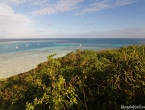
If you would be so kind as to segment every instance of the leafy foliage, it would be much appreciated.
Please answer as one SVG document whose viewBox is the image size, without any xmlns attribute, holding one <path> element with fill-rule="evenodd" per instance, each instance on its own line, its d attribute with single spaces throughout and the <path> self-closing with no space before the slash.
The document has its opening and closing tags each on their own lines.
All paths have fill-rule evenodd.
<svg viewBox="0 0 145 110">
<path fill-rule="evenodd" d="M 13 110 L 18 110 L 22 109 L 27 110 L 73 110 L 93 110 L 120 109 L 121 105 L 143 105 L 145 102 L 145 51 L 145 46 L 137 45 L 132 45 L 127 47 L 121 47 L 120 49 L 110 50 L 105 50 L 96 52 L 91 50 L 83 50 L 85 51 L 77 50 L 74 52 L 68 53 L 66 56 L 58 58 L 52 58 L 54 55 L 49 56 L 47 62 L 42 63 L 37 66 L 37 68 L 25 73 L 21 74 L 5 79 L 0 80 L 0 109 Z"/>
</svg>

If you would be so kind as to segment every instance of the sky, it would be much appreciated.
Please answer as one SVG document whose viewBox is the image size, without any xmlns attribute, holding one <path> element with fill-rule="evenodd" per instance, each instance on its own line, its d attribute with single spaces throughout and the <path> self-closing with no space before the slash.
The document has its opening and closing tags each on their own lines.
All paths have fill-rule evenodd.
<svg viewBox="0 0 145 110">
<path fill-rule="evenodd" d="M 145 0 L 0 0 L 0 38 L 145 38 Z"/>
</svg>

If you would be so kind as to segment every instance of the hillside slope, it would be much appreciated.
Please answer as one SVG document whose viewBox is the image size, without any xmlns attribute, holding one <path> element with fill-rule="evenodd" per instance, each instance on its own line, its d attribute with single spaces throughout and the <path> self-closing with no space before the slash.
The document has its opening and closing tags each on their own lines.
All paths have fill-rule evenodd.
<svg viewBox="0 0 145 110">
<path fill-rule="evenodd" d="M 53 58 L 54 55 L 49 56 L 47 62 L 42 63 L 37 66 L 37 68 L 25 73 L 21 74 L 5 79 L 0 79 L 0 110 L 47 110 L 104 110 L 121 109 L 121 105 L 145 105 L 145 45 L 132 45 L 127 47 L 121 47 L 120 49 L 108 50 L 104 50 L 96 52 L 91 50 L 83 50 L 85 51 L 77 50 L 74 52 L 68 53 L 66 56 L 58 58 Z"/>
</svg>

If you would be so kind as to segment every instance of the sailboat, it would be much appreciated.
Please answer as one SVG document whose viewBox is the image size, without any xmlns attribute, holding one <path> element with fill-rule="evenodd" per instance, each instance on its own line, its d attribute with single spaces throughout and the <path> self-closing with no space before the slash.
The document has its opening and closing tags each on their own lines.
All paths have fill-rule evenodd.
<svg viewBox="0 0 145 110">
<path fill-rule="evenodd" d="M 18 48 L 17 44 L 16 47 L 17 48 Z"/>
<path fill-rule="evenodd" d="M 82 46 L 81 42 L 79 46 Z"/>
<path fill-rule="evenodd" d="M 38 44 L 39 46 L 39 43 Z"/>
</svg>

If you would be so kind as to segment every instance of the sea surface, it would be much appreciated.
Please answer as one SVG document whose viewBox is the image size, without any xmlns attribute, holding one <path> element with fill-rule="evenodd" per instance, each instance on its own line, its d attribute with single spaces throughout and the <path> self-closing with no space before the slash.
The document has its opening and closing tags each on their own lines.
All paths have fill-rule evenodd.
<svg viewBox="0 0 145 110">
<path fill-rule="evenodd" d="M 119 48 L 123 46 L 126 46 L 134 44 L 145 44 L 145 39 L 131 39 L 107 38 L 108 39 L 104 38 L 78 38 L 80 39 L 73 38 L 69 39 L 65 38 L 57 39 L 59 38 L 55 39 L 0 39 L 0 78 L 4 78 L 8 77 L 21 73 L 28 71 L 31 69 L 35 68 L 38 64 L 42 62 L 47 61 L 47 57 L 48 55 L 56 53 L 58 55 L 55 57 L 59 57 L 63 56 L 72 51 L 74 51 L 78 49 L 85 50 L 85 49 L 90 50 L 94 50 L 96 51 L 106 49 L 115 48 Z"/>
<path fill-rule="evenodd" d="M 122 46 L 126 46 L 134 44 L 141 44 L 145 43 L 145 39 L 115 39 L 107 38 L 109 39 L 102 38 L 102 39 L 97 38 L 93 38 L 75 39 L 68 39 L 64 38 L 66 39 L 0 39 L 0 54 L 5 54 L 21 52 L 35 51 L 56 52 L 64 52 L 68 51 L 69 52 L 77 50 L 75 49 L 80 49 L 82 50 L 87 49 L 96 50 L 100 50 L 110 48 L 118 48 Z M 82 46 L 79 45 L 81 44 Z"/>
</svg>

